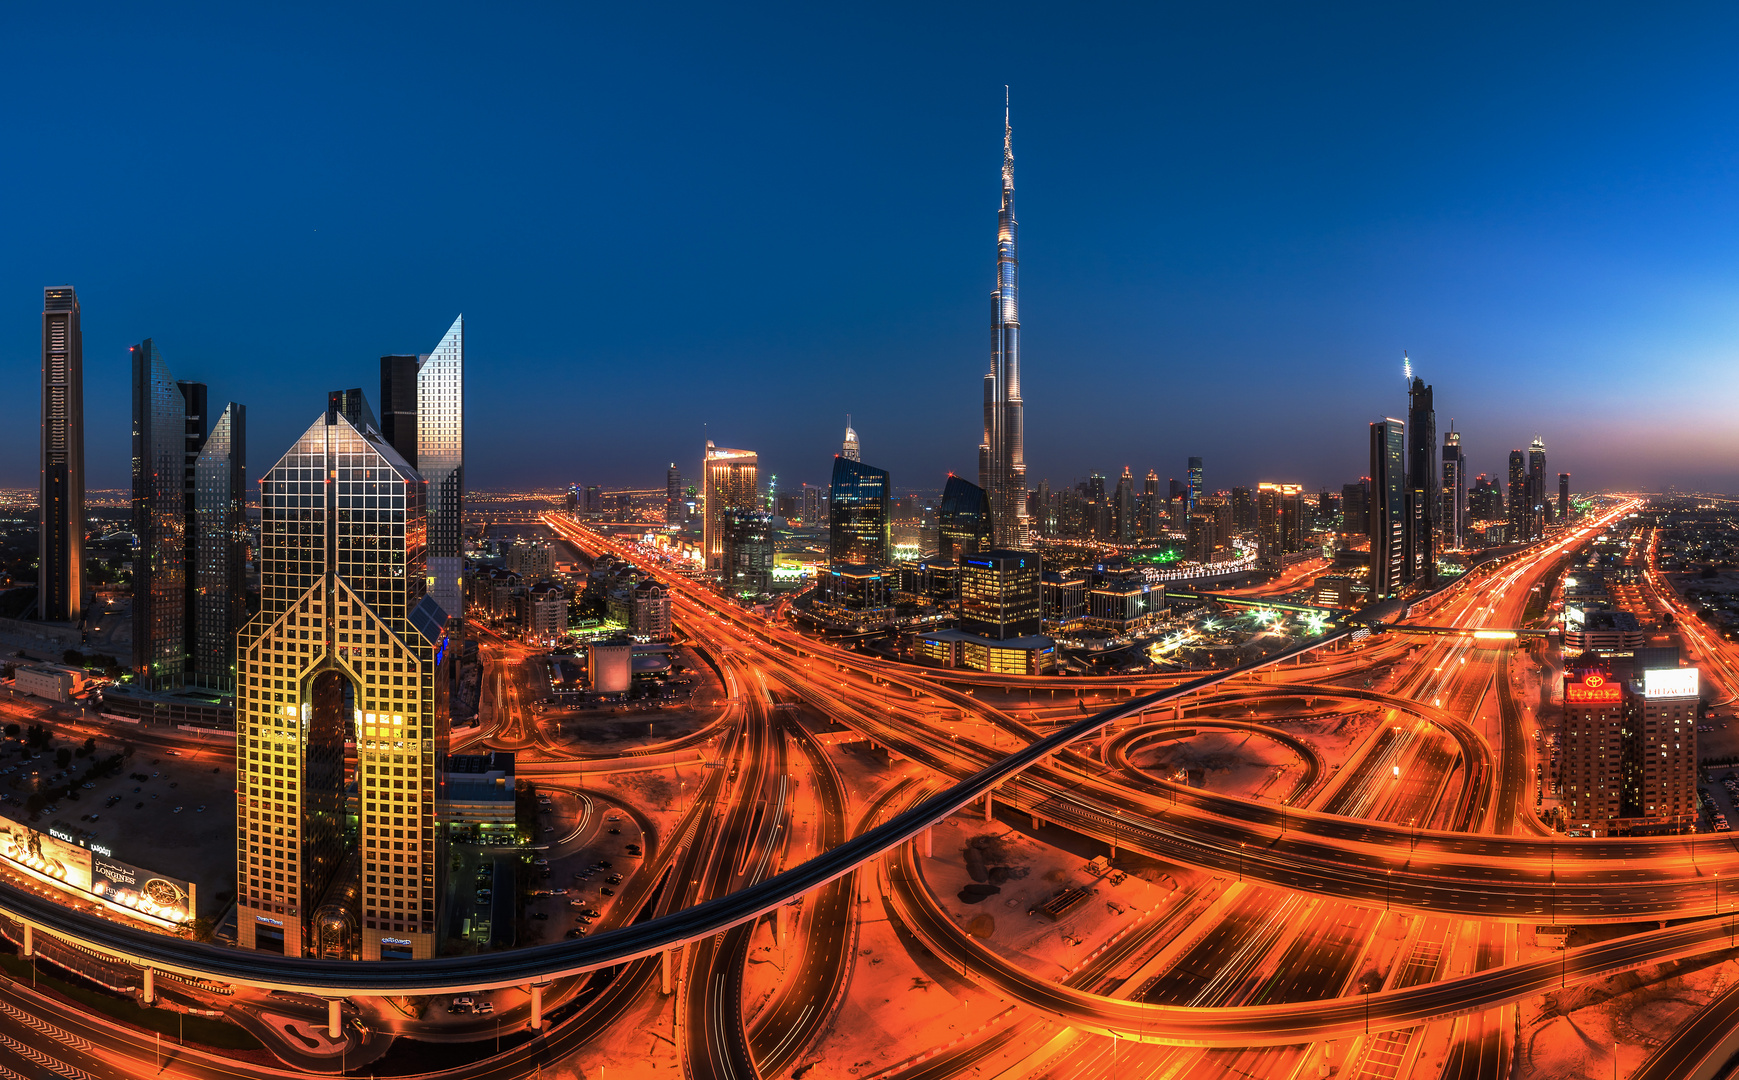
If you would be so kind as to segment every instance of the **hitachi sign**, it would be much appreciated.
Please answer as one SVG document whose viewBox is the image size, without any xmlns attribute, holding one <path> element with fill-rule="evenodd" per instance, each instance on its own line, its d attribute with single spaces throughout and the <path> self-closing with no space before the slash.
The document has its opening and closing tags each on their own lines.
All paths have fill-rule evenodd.
<svg viewBox="0 0 1739 1080">
<path fill-rule="evenodd" d="M 1696 667 L 1646 670 L 1642 675 L 1645 699 L 1697 697 L 1699 692 L 1699 672 Z"/>
</svg>

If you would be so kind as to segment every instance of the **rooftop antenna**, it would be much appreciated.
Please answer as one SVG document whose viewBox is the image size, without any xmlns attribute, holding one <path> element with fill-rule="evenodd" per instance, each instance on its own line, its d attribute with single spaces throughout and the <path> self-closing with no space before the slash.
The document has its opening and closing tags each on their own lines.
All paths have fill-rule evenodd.
<svg viewBox="0 0 1739 1080">
<path fill-rule="evenodd" d="M 1404 349 L 1404 378 L 1410 382 L 1412 378 L 1412 371 L 1407 352 Z"/>
</svg>

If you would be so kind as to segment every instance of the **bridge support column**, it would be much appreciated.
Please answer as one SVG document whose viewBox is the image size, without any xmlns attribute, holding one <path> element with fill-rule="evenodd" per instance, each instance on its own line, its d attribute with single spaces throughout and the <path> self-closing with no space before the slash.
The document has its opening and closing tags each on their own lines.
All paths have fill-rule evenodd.
<svg viewBox="0 0 1739 1080">
<path fill-rule="evenodd" d="M 336 1040 L 341 1037 L 342 1029 L 342 1018 L 341 1009 L 342 999 L 334 998 L 328 1000 L 328 1017 L 327 1034 L 330 1039 Z"/>
<path fill-rule="evenodd" d="M 923 830 L 922 837 L 922 853 L 925 858 L 933 858 L 933 827 L 927 827 Z"/>
<path fill-rule="evenodd" d="M 34 956 L 34 940 L 33 927 L 27 924 L 23 927 L 23 934 L 22 953 L 24 957 L 29 958 Z"/>
<path fill-rule="evenodd" d="M 1035 831 L 1044 828 L 1045 822 L 1036 813 L 1032 815 L 1032 826 Z"/>
<path fill-rule="evenodd" d="M 988 822 L 992 820 L 993 814 L 993 793 L 986 791 L 984 798 L 984 820 Z"/>
<path fill-rule="evenodd" d="M 673 950 L 667 948 L 660 953 L 660 987 L 661 993 L 667 996 L 672 993 L 673 974 L 672 970 L 673 964 L 672 956 Z"/>
<path fill-rule="evenodd" d="M 154 969 L 146 966 L 143 970 L 142 1002 L 148 1006 L 153 1003 L 155 998 Z"/>
<path fill-rule="evenodd" d="M 784 934 L 785 912 L 784 906 L 780 906 L 771 913 L 772 919 L 772 933 L 774 944 L 778 945 L 782 943 Z"/>
<path fill-rule="evenodd" d="M 533 984 L 529 985 L 530 1001 L 530 1016 L 528 1026 L 532 1031 L 540 1031 L 543 1026 L 543 984 Z"/>
</svg>

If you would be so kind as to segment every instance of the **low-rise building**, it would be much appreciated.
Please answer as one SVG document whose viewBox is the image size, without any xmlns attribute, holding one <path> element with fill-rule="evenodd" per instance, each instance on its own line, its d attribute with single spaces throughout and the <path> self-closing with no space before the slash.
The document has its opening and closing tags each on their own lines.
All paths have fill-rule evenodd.
<svg viewBox="0 0 1739 1080">
<path fill-rule="evenodd" d="M 57 702 L 69 702 L 84 689 L 87 681 L 85 672 L 81 669 L 64 665 L 44 663 L 35 665 L 21 666 L 16 669 L 14 686 L 17 691 L 37 697 Z"/>
<path fill-rule="evenodd" d="M 916 640 L 916 652 L 920 658 L 936 665 L 998 674 L 1025 675 L 1051 674 L 1056 670 L 1055 642 L 1047 636 L 1033 635 L 997 640 L 954 629 L 922 633 Z"/>
<path fill-rule="evenodd" d="M 456 829 L 471 832 L 481 840 L 491 834 L 510 835 L 516 823 L 515 772 L 515 756 L 510 751 L 472 755 L 455 755 L 448 757 L 437 804 L 440 819 Z"/>
</svg>

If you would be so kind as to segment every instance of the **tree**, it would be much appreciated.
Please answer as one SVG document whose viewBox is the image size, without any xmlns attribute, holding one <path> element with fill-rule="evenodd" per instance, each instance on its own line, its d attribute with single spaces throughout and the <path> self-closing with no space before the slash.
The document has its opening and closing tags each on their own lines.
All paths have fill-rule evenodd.
<svg viewBox="0 0 1739 1080">
<path fill-rule="evenodd" d="M 62 660 L 64 664 L 75 667 L 82 666 L 84 661 L 84 657 L 80 651 L 76 649 L 67 649 L 63 654 Z"/>
<path fill-rule="evenodd" d="M 55 756 L 55 760 L 59 768 L 64 769 L 69 766 L 73 756 L 73 751 L 65 746 L 56 751 Z"/>
<path fill-rule="evenodd" d="M 5 724 L 4 733 L 8 738 L 17 738 L 21 731 L 20 725 L 15 723 Z"/>
<path fill-rule="evenodd" d="M 93 736 L 86 739 L 83 745 L 83 755 L 88 756 L 94 754 L 96 750 L 96 741 Z"/>
</svg>

